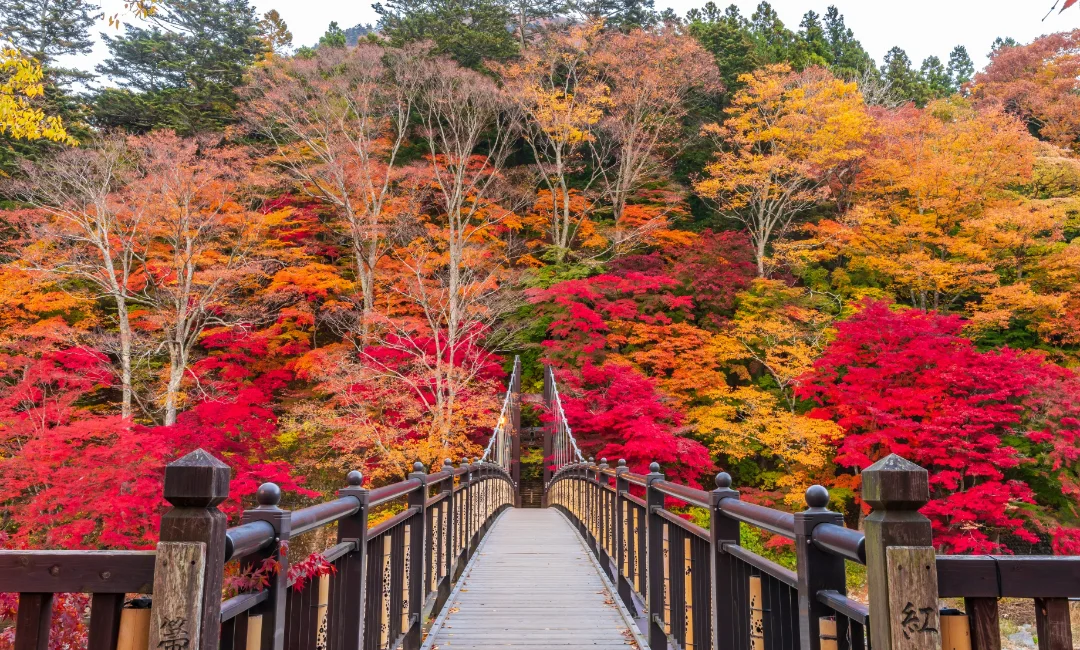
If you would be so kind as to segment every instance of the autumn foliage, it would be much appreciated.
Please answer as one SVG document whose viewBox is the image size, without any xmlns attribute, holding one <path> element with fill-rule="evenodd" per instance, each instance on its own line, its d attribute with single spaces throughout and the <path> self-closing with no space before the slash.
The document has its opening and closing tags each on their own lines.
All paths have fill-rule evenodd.
<svg viewBox="0 0 1080 650">
<path fill-rule="evenodd" d="M 905 104 L 818 53 L 734 69 L 729 54 L 677 25 L 635 26 L 553 21 L 545 32 L 522 37 L 520 54 L 469 69 L 418 42 L 395 47 L 377 39 L 267 54 L 249 69 L 233 121 L 219 133 L 91 132 L 82 144 L 24 160 L 0 190 L 0 543 L 5 546 L 145 548 L 155 544 L 164 463 L 200 446 L 234 470 L 227 514 L 236 517 L 261 481 L 278 482 L 291 508 L 332 493 L 348 470 L 361 469 L 374 486 L 396 481 L 418 460 L 427 465 L 478 457 L 498 415 L 507 367 L 521 354 L 525 393 L 540 393 L 542 365 L 554 367 L 567 418 L 583 451 L 643 471 L 654 461 L 674 480 L 703 487 L 722 468 L 747 499 L 798 511 L 808 485 L 824 484 L 849 527 L 861 525 L 860 470 L 895 452 L 929 469 L 936 545 L 945 553 L 1080 552 L 1080 181 L 1076 33 L 996 48 L 989 65 L 968 84 Z M 62 125 L 33 110 L 41 72 L 10 54 L 7 99 L 19 119 L 6 132 L 65 141 Z M 65 599 L 57 611 L 72 618 L 86 603 Z M 313 559 L 302 571 L 314 576 L 327 568 Z M 533 426 L 553 416 L 525 411 Z M 15 606 L 0 599 L 0 620 Z"/>
</svg>

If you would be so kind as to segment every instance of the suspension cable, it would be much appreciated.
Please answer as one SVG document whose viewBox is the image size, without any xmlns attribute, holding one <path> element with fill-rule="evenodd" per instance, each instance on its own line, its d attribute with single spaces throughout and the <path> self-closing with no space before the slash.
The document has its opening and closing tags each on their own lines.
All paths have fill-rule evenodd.
<svg viewBox="0 0 1080 650">
<path fill-rule="evenodd" d="M 547 373 L 551 392 L 551 400 L 550 407 L 554 417 L 552 443 L 552 456 L 553 472 L 568 464 L 584 462 L 584 459 L 565 414 L 556 382 L 554 370 L 549 366 L 545 368 Z"/>
<path fill-rule="evenodd" d="M 513 424 L 511 420 L 513 413 L 515 392 L 520 383 L 521 369 L 520 357 L 515 357 L 513 371 L 508 383 L 501 411 L 495 427 L 480 461 L 496 464 L 506 471 L 510 473 L 513 456 Z"/>
</svg>

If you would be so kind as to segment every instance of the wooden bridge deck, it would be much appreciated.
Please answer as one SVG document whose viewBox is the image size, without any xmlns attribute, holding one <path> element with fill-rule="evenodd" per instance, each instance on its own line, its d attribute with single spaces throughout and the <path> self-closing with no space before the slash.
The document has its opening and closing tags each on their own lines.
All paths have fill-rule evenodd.
<svg viewBox="0 0 1080 650">
<path fill-rule="evenodd" d="M 496 523 L 458 584 L 444 611 L 435 622 L 424 644 L 426 650 L 480 650 L 511 647 L 525 648 L 586 647 L 595 649 L 622 650 L 638 647 L 637 639 L 628 626 L 628 621 L 580 537 L 563 516 L 553 509 L 508 509 Z"/>
</svg>

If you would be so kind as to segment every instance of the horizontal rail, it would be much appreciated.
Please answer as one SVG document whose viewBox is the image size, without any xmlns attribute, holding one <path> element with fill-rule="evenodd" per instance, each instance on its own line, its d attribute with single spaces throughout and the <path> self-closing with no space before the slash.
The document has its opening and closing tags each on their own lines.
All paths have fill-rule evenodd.
<svg viewBox="0 0 1080 650">
<path fill-rule="evenodd" d="M 798 585 L 798 578 L 796 573 L 778 564 L 751 552 L 736 544 L 725 543 L 721 546 L 725 552 L 796 589 Z"/>
<path fill-rule="evenodd" d="M 680 499 L 694 505 L 707 508 L 711 508 L 709 492 L 677 484 L 664 480 L 659 480 L 654 482 L 654 486 L 660 493 Z"/>
<path fill-rule="evenodd" d="M 261 591 L 241 594 L 221 602 L 221 621 L 224 622 L 229 620 L 267 600 L 269 596 L 269 592 L 265 590 Z"/>
<path fill-rule="evenodd" d="M 851 599 L 834 590 L 823 590 L 817 592 L 817 599 L 834 611 L 865 626 L 869 624 L 869 609 L 867 605 Z"/>
<path fill-rule="evenodd" d="M 419 488 L 424 484 L 418 479 L 410 479 L 371 490 L 369 497 L 369 507 L 375 507 L 411 493 L 415 489 Z"/>
<path fill-rule="evenodd" d="M 1080 556 L 1005 556 L 981 555 L 961 556 L 937 556 L 938 590 L 940 597 L 1002 597 L 1025 598 L 1066 598 L 1080 596 Z"/>
<path fill-rule="evenodd" d="M 440 492 L 435 495 L 427 499 L 425 503 L 425 507 L 430 507 L 436 504 L 445 500 L 450 493 L 446 492 Z"/>
<path fill-rule="evenodd" d="M 420 509 L 415 506 L 407 509 L 383 521 L 369 529 L 368 534 L 368 539 L 372 539 L 392 528 L 403 521 L 418 513 Z"/>
<path fill-rule="evenodd" d="M 293 512 L 291 518 L 291 534 L 295 536 L 329 524 L 344 517 L 350 516 L 360 510 L 360 501 L 354 496 L 345 496 L 337 499 L 298 510 Z"/>
<path fill-rule="evenodd" d="M 152 591 L 156 553 L 152 551 L 94 551 L 90 550 L 50 551 L 0 550 L 0 593 L 36 592 L 55 593 L 147 593 Z"/>
<path fill-rule="evenodd" d="M 657 513 L 659 516 L 689 533 L 697 537 L 706 541 L 710 541 L 710 535 L 708 530 L 696 525 L 691 522 L 684 519 L 680 516 L 667 510 L 658 510 Z"/>
<path fill-rule="evenodd" d="M 346 541 L 338 544 L 323 551 L 322 556 L 328 562 L 333 562 L 347 554 L 356 550 L 357 544 L 352 541 Z"/>
<path fill-rule="evenodd" d="M 794 524 L 794 515 L 769 508 L 732 498 L 724 498 L 719 501 L 719 508 L 723 514 L 737 520 L 791 539 L 795 539 Z"/>
<path fill-rule="evenodd" d="M 647 483 L 647 478 L 645 475 L 637 474 L 631 472 L 627 472 L 620 475 L 630 483 L 636 485 L 644 487 Z"/>
<path fill-rule="evenodd" d="M 865 535 L 861 532 L 835 524 L 823 523 L 814 527 L 811 538 L 815 546 L 820 549 L 834 554 L 861 564 L 866 564 Z"/>
<path fill-rule="evenodd" d="M 263 549 L 271 545 L 276 537 L 273 525 L 265 521 L 254 521 L 230 529 L 226 532 L 225 555 L 226 562 L 234 558 L 245 556 Z"/>
<path fill-rule="evenodd" d="M 632 495 L 628 494 L 624 494 L 623 497 L 628 501 L 642 508 L 647 508 L 647 504 L 644 500 Z"/>
</svg>

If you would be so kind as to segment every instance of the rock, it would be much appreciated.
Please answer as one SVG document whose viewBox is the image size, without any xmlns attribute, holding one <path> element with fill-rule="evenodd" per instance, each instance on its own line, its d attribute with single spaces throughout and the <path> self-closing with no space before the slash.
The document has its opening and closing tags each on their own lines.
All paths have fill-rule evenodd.
<svg viewBox="0 0 1080 650">
<path fill-rule="evenodd" d="M 1008 635 L 1007 639 L 1011 643 L 1023 647 L 1032 648 L 1036 647 L 1035 639 L 1031 631 L 1031 624 L 1026 624 L 1021 626 L 1018 632 Z"/>
</svg>

